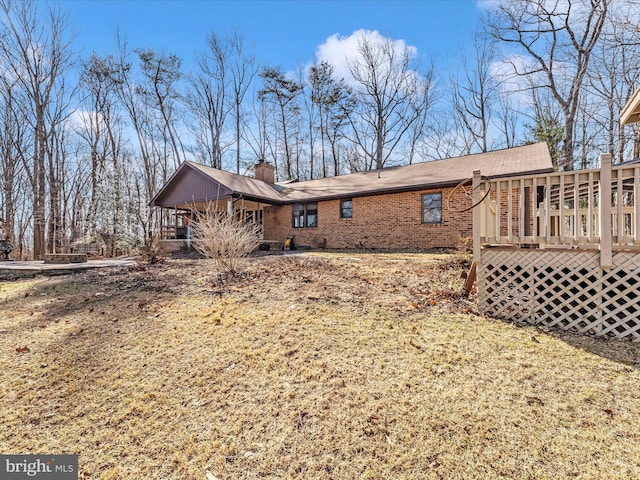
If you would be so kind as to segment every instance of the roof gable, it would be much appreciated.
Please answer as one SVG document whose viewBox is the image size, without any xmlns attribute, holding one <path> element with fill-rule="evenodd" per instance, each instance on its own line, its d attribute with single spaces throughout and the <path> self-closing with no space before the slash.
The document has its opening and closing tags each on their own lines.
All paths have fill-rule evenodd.
<svg viewBox="0 0 640 480">
<path fill-rule="evenodd" d="M 151 206 L 173 207 L 187 203 L 194 203 L 229 198 L 233 192 L 228 187 L 204 174 L 192 166 L 189 162 L 184 162 L 167 181 L 161 189 L 150 202 Z"/>
</svg>

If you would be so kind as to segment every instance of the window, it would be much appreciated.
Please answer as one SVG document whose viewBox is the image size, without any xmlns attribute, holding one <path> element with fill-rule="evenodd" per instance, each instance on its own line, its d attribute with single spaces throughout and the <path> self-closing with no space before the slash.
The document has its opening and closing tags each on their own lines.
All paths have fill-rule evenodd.
<svg viewBox="0 0 640 480">
<path fill-rule="evenodd" d="M 299 204 L 293 204 L 293 220 L 292 224 L 294 228 L 313 227 L 317 227 L 318 221 L 318 210 L 317 203 L 313 203 Z"/>
<path fill-rule="evenodd" d="M 344 199 L 346 200 L 341 200 L 340 205 L 340 218 L 347 219 L 353 218 L 352 217 L 352 199 Z"/>
<path fill-rule="evenodd" d="M 435 193 L 433 194 L 426 194 L 422 195 L 422 224 L 438 224 L 442 223 L 442 193 Z"/>
</svg>

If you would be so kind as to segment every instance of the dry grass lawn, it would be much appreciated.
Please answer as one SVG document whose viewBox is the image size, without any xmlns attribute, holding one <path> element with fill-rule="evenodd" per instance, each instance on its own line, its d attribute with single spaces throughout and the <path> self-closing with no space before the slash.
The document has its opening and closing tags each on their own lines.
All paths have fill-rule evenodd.
<svg viewBox="0 0 640 480">
<path fill-rule="evenodd" d="M 144 269 L 100 272 L 0 283 L 0 453 L 78 453 L 82 479 L 207 479 L 206 472 L 218 479 L 290 478 L 319 479 L 477 479 L 640 478 L 640 344 L 598 340 L 513 325 L 475 315 L 473 305 L 457 295 L 461 282 L 456 265 L 438 263 L 438 255 L 335 255 L 271 256 L 251 259 L 244 276 L 222 282 L 203 260 L 177 260 Z"/>
</svg>

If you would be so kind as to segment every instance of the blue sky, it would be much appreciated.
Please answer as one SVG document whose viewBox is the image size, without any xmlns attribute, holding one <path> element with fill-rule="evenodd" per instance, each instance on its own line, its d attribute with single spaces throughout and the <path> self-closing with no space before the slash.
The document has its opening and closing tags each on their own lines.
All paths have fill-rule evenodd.
<svg viewBox="0 0 640 480">
<path fill-rule="evenodd" d="M 211 30 L 223 36 L 236 27 L 262 64 L 282 66 L 285 71 L 291 71 L 314 60 L 317 48 L 333 35 L 347 37 L 359 29 L 376 30 L 382 35 L 405 41 L 408 45 L 416 47 L 420 56 L 434 59 L 437 67 L 447 69 L 458 62 L 463 49 L 469 46 L 474 32 L 477 28 L 480 9 L 476 0 L 408 0 L 386 1 L 381 0 L 355 1 L 336 0 L 316 1 L 291 0 L 287 1 L 247 0 L 228 1 L 218 0 L 183 1 L 133 0 L 60 0 L 62 8 L 69 13 L 71 21 L 78 33 L 76 46 L 83 49 L 83 56 L 87 56 L 94 50 L 101 54 L 113 51 L 115 43 L 115 33 L 118 28 L 128 41 L 130 48 L 146 47 L 181 56 L 188 70 L 195 51 L 204 49 L 206 36 Z"/>
</svg>

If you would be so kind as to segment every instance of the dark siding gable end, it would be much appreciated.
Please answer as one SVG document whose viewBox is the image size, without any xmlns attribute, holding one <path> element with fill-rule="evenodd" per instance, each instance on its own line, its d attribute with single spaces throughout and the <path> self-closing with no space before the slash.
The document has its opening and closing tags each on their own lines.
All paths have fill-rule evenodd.
<svg viewBox="0 0 640 480">
<path fill-rule="evenodd" d="M 213 201 L 217 199 L 227 198 L 231 196 L 233 192 L 227 187 L 186 165 L 184 165 L 173 179 L 165 185 L 165 189 L 154 199 L 154 205 L 161 205 L 165 207 L 170 207 L 183 204 L 189 202 L 201 202 L 206 200 Z"/>
</svg>

